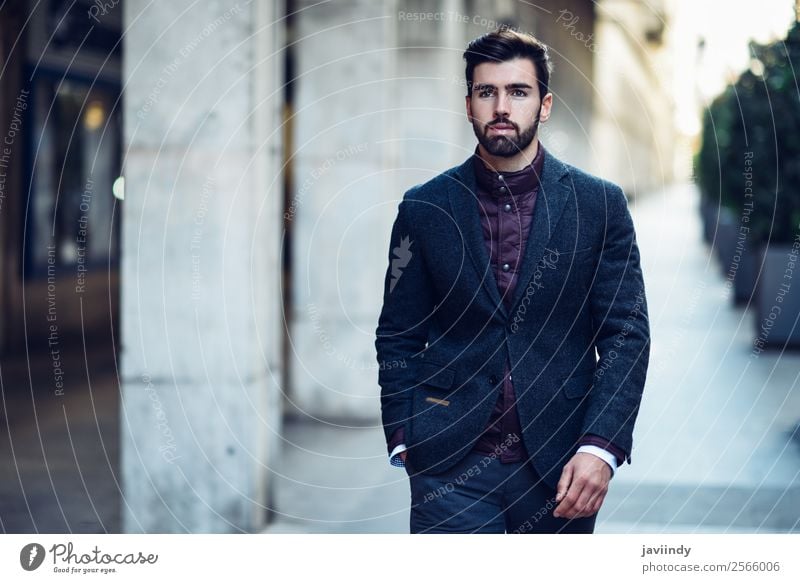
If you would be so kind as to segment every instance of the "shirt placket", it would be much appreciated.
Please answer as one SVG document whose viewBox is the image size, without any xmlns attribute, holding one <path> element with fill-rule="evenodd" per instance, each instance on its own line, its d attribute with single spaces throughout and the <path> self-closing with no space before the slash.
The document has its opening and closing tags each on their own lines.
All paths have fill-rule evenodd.
<svg viewBox="0 0 800 583">
<path fill-rule="evenodd" d="M 498 283 L 504 276 L 503 273 L 508 273 L 511 268 L 511 264 L 507 262 L 503 250 L 504 218 L 507 213 L 506 209 L 508 202 L 507 200 L 510 196 L 510 192 L 502 174 L 497 174 L 497 185 L 495 193 L 497 197 L 497 248 L 498 249 L 496 270 Z M 506 285 L 502 291 L 504 297 L 503 300 L 505 303 L 505 297 L 509 290 Z"/>
<path fill-rule="evenodd" d="M 512 460 L 515 456 L 510 446 L 514 442 L 511 427 L 511 422 L 509 412 L 513 399 L 511 385 L 510 364 L 506 357 L 502 391 L 502 414 L 500 422 L 501 433 L 499 437 L 500 459 L 507 462 Z M 498 226 L 498 258 L 497 265 L 498 279 L 510 271 L 513 267 L 504 254 L 503 239 L 505 226 L 504 219 L 509 214 L 506 206 L 512 202 L 508 200 L 511 195 L 502 175 L 498 175 L 498 186 L 499 202 L 497 206 Z M 510 290 L 505 286 L 502 294 L 507 295 Z"/>
</svg>

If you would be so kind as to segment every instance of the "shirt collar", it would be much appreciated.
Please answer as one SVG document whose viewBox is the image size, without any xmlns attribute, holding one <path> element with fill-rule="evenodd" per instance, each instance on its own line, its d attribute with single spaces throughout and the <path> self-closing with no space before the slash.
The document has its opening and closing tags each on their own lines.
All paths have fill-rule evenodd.
<svg viewBox="0 0 800 583">
<path fill-rule="evenodd" d="M 519 171 L 509 172 L 498 172 L 488 167 L 481 158 L 477 145 L 473 157 L 473 167 L 475 171 L 477 185 L 480 190 L 487 192 L 496 197 L 500 197 L 512 195 L 517 196 L 524 196 L 532 193 L 538 188 L 544 163 L 545 150 L 540 141 L 537 152 L 532 163 Z"/>
</svg>

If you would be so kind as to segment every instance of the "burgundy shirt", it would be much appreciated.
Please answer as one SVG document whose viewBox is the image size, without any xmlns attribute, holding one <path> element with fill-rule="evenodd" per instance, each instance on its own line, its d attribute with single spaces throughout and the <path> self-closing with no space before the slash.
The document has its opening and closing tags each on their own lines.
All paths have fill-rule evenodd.
<svg viewBox="0 0 800 583">
<path fill-rule="evenodd" d="M 517 282 L 525 245 L 530 228 L 545 156 L 544 148 L 540 146 L 532 164 L 521 170 L 513 172 L 495 172 L 479 157 L 477 146 L 473 159 L 477 187 L 478 209 L 491 266 L 500 295 L 507 309 L 509 309 Z M 497 397 L 487 427 L 474 446 L 473 451 L 495 456 L 505 463 L 521 461 L 528 458 L 522 440 L 522 433 L 516 408 L 516 400 L 510 370 L 510 362 L 506 359 L 504 374 L 497 389 Z"/>
<path fill-rule="evenodd" d="M 473 158 L 473 167 L 476 175 L 478 206 L 484 238 L 496 283 L 506 308 L 510 307 L 531 224 L 546 152 L 541 143 L 531 166 L 515 172 L 497 172 L 488 167 L 479 156 L 477 146 Z M 523 461 L 528 458 L 524 447 L 509 362 L 506 358 L 504 375 L 497 388 L 497 398 L 486 428 L 475 444 L 472 451 L 495 456 L 503 463 Z M 616 458 L 619 466 L 624 461 L 625 453 L 612 443 L 599 436 L 589 434 L 582 438 L 579 445 L 595 445 L 610 451 Z M 405 439 L 402 426 L 394 432 L 388 446 L 390 452 Z"/>
</svg>

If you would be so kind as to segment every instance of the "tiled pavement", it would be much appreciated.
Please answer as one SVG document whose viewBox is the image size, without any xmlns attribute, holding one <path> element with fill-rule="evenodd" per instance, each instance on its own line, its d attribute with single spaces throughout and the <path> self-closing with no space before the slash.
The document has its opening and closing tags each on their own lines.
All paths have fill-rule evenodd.
<svg viewBox="0 0 800 583">
<path fill-rule="evenodd" d="M 118 481 L 118 419 L 119 403 L 114 359 L 111 342 L 100 343 L 88 349 L 85 361 L 81 339 L 61 339 L 60 354 L 65 385 L 63 396 L 55 395 L 53 387 L 52 360 L 47 352 L 4 358 L 0 364 L 0 382 L 3 386 L 0 411 L 0 532 L 13 533 L 93 533 L 118 532 L 120 527 L 120 500 Z"/>
</svg>

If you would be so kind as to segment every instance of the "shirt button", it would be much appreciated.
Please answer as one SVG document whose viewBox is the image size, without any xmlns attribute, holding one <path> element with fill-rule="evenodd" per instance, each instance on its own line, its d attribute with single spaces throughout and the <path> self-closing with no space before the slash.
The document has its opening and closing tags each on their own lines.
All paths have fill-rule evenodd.
<svg viewBox="0 0 800 583">
<path fill-rule="evenodd" d="M 510 212 L 512 208 L 510 204 L 506 203 L 503 208 L 505 212 Z"/>
<path fill-rule="evenodd" d="M 508 272 L 510 269 L 510 265 L 507 263 L 506 263 L 502 265 L 502 269 L 504 272 Z"/>
<path fill-rule="evenodd" d="M 506 194 L 507 190 L 508 189 L 504 186 L 500 186 L 498 190 L 500 194 Z"/>
<path fill-rule="evenodd" d="M 503 180 L 503 176 L 502 174 L 498 174 L 498 180 Z"/>
</svg>

